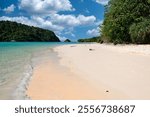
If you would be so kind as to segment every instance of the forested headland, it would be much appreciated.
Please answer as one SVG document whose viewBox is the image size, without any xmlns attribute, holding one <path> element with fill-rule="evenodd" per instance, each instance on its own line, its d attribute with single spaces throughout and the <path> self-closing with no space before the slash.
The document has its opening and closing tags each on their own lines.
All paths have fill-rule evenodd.
<svg viewBox="0 0 150 117">
<path fill-rule="evenodd" d="M 100 37 L 94 37 L 90 38 L 80 39 L 78 39 L 78 42 L 99 42 Z"/>
<path fill-rule="evenodd" d="M 53 31 L 48 30 L 36 27 L 24 25 L 24 24 L 8 21 L 0 21 L 0 42 L 8 42 L 12 41 L 21 42 L 60 42 L 59 38 L 57 37 Z"/>
</svg>

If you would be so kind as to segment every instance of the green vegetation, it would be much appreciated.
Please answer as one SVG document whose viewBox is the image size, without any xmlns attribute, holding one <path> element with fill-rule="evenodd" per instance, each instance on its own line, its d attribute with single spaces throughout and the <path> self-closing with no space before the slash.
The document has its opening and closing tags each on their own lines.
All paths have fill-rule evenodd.
<svg viewBox="0 0 150 117">
<path fill-rule="evenodd" d="M 101 27 L 102 31 L 101 32 L 102 40 L 105 42 L 112 42 L 116 44 L 119 43 L 126 43 L 145 44 L 150 44 L 150 4 L 149 0 L 110 0 L 109 4 L 106 6 L 105 17 L 103 25 Z"/>
<path fill-rule="evenodd" d="M 33 42 L 58 42 L 60 41 L 58 37 L 54 34 L 54 32 L 47 30 L 31 26 L 29 26 L 22 24 L 14 22 L 6 21 L 0 21 L 0 42 L 7 42 L 11 41 L 26 42 L 24 41 Z"/>
<path fill-rule="evenodd" d="M 71 42 L 71 40 L 67 39 L 63 42 Z"/>
<path fill-rule="evenodd" d="M 100 42 L 100 37 L 91 37 L 93 38 L 83 39 L 79 39 L 78 42 Z"/>
</svg>

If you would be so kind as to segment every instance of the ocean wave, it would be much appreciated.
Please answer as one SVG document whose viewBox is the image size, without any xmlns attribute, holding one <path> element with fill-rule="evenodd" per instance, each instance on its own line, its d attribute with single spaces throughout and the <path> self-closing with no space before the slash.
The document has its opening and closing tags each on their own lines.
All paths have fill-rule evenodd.
<svg viewBox="0 0 150 117">
<path fill-rule="evenodd" d="M 33 71 L 33 67 L 31 63 L 26 67 L 26 69 L 21 78 L 21 80 L 15 91 L 13 95 L 13 99 L 18 100 L 24 100 L 29 99 L 31 98 L 26 95 L 26 91 L 28 86 L 29 81 L 31 80 Z"/>
</svg>

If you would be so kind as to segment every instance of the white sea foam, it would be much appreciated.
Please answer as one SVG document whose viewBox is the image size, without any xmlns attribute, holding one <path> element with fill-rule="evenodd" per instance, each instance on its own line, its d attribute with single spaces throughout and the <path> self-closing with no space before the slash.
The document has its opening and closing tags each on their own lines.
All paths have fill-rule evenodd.
<svg viewBox="0 0 150 117">
<path fill-rule="evenodd" d="M 24 43 L 26 42 L 21 43 L 13 42 L 15 43 L 11 43 L 7 42 L 9 43 L 0 43 L 0 95 L 0 99 L 28 99 L 30 98 L 26 96 L 26 92 L 27 88 L 29 82 L 32 77 L 32 74 L 34 66 L 35 66 L 41 62 L 44 57 L 48 57 L 50 52 L 50 48 L 55 46 L 59 44 L 57 43 L 34 43 Z M 49 51 L 49 52 L 47 51 L 48 49 Z"/>
<path fill-rule="evenodd" d="M 22 76 L 20 83 L 17 87 L 13 95 L 13 99 L 19 100 L 23 100 L 28 99 L 30 98 L 26 95 L 26 89 L 27 91 L 28 84 L 32 77 L 33 69 L 32 65 L 30 65 L 32 64 L 28 65 L 25 71 Z"/>
</svg>

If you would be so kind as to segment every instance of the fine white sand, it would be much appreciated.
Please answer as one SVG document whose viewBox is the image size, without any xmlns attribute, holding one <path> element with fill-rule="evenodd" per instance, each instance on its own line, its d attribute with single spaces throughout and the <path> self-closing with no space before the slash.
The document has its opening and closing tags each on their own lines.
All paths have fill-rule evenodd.
<svg viewBox="0 0 150 117">
<path fill-rule="evenodd" d="M 64 100 L 69 99 L 67 100 L 74 99 L 107 99 L 107 93 L 103 92 L 102 88 L 100 88 L 98 89 L 87 80 L 83 78 L 77 74 L 75 74 L 68 69 L 68 68 L 56 63 L 58 61 L 53 61 L 50 59 L 44 57 L 41 63 L 35 66 L 34 65 L 33 75 L 26 92 L 27 96 L 34 100 L 50 100 L 48 99 L 55 100 Z"/>
<path fill-rule="evenodd" d="M 73 73 L 79 76 L 78 80 L 79 82 L 82 77 L 82 81 L 86 81 L 90 82 L 89 89 L 92 84 L 97 90 L 101 91 L 96 93 L 100 93 L 103 98 L 102 99 L 150 99 L 150 45 L 121 45 L 113 46 L 115 45 L 97 44 L 77 44 L 73 45 L 67 45 L 56 47 L 55 50 L 58 54 L 60 58 L 60 61 L 61 65 L 68 67 L 71 71 Z M 79 90 L 82 89 L 82 85 L 81 87 L 80 85 Z M 101 99 L 101 98 L 97 97 L 96 99 Z M 70 85 L 67 83 L 66 81 L 66 85 Z M 89 50 L 89 49 L 93 49 L 94 50 Z M 88 93 L 91 95 L 94 95 L 92 94 Z M 93 90 L 92 86 L 91 89 Z M 87 98 L 84 99 L 88 99 L 88 96 Z"/>
</svg>

